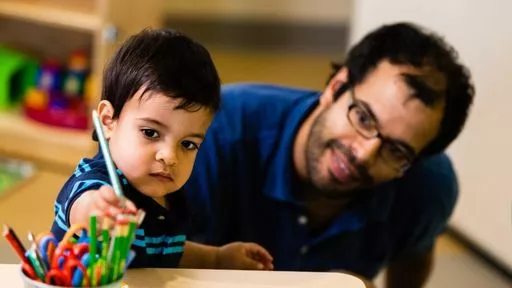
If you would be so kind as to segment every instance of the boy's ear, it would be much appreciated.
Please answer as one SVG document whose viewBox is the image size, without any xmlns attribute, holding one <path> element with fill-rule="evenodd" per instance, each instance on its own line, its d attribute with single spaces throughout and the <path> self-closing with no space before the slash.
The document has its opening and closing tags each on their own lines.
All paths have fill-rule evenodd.
<svg viewBox="0 0 512 288">
<path fill-rule="evenodd" d="M 101 123 L 104 131 L 105 137 L 108 141 L 112 135 L 117 123 L 116 118 L 115 120 L 113 116 L 114 114 L 114 109 L 111 103 L 107 100 L 101 100 L 98 105 L 97 110 L 99 117 Z"/>
</svg>

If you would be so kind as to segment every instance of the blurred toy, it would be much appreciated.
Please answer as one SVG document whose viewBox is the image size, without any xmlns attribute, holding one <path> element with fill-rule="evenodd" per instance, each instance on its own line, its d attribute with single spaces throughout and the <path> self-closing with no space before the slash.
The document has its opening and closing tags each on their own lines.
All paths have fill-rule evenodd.
<svg viewBox="0 0 512 288">
<path fill-rule="evenodd" d="M 30 88 L 34 86 L 35 76 L 37 69 L 37 62 L 24 54 L 4 47 L 0 47 L 0 109 L 7 109 L 12 108 L 21 102 L 24 96 Z"/>
<path fill-rule="evenodd" d="M 85 83 L 89 68 L 88 60 L 84 52 L 80 51 L 76 51 L 70 56 L 66 73 L 63 84 L 63 91 L 67 96 L 72 97 L 78 97 L 83 95 Z"/>
<path fill-rule="evenodd" d="M 56 126 L 77 129 L 87 129 L 89 125 L 87 103 L 84 96 L 85 90 L 86 80 L 89 76 L 88 59 L 83 52 L 77 51 L 70 56 L 67 67 L 63 68 L 57 61 L 45 61 L 41 66 L 37 75 L 36 87 L 25 94 L 24 111 L 26 116 L 37 121 L 51 125 Z"/>
<path fill-rule="evenodd" d="M 38 89 L 48 92 L 60 90 L 62 79 L 62 69 L 57 61 L 53 60 L 46 60 L 41 66 L 38 71 L 36 81 Z"/>
<path fill-rule="evenodd" d="M 49 100 L 48 93 L 44 91 L 35 88 L 31 88 L 27 93 L 25 97 L 25 105 L 31 107 L 35 109 L 43 109 L 48 106 Z"/>
<path fill-rule="evenodd" d="M 95 92 L 96 94 L 96 88 L 95 81 L 92 75 L 90 73 L 87 78 L 86 78 L 84 90 L 84 95 L 83 99 L 88 103 L 92 103 L 94 98 L 93 99 Z"/>
</svg>

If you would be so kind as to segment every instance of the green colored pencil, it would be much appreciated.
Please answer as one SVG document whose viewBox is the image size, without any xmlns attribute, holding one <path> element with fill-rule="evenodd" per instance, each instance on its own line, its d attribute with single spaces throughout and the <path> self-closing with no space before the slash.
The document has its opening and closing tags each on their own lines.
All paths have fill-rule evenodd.
<svg viewBox="0 0 512 288">
<path fill-rule="evenodd" d="M 41 264 L 38 260 L 36 255 L 35 254 L 35 250 L 32 248 L 28 250 L 28 257 L 27 257 L 31 263 L 36 274 L 39 278 L 40 280 L 44 281 L 45 279 L 45 273 L 43 268 Z"/>
<path fill-rule="evenodd" d="M 107 260 L 108 254 L 109 240 L 109 233 L 110 233 L 108 228 L 110 223 L 110 219 L 106 216 L 103 221 L 102 230 L 102 243 L 101 260 L 102 258 L 104 264 L 103 266 L 101 279 L 100 284 L 102 285 L 106 284 L 108 280 L 109 267 L 108 258 Z"/>
<path fill-rule="evenodd" d="M 119 275 L 121 276 L 124 274 L 125 268 L 126 259 L 130 250 L 131 245 L 132 241 L 132 236 L 130 236 L 134 233 L 135 229 L 135 222 L 134 217 L 130 215 L 131 216 L 128 216 L 129 221 L 123 225 L 121 234 L 122 236 L 122 244 L 120 248 L 120 259 L 118 264 L 119 270 Z"/>
<path fill-rule="evenodd" d="M 97 219 L 96 215 L 92 215 L 90 218 L 90 223 L 89 236 L 90 240 L 89 259 L 89 268 L 88 266 L 89 276 L 90 274 L 92 279 L 94 276 L 93 270 L 95 266 L 96 261 L 97 249 Z"/>
</svg>

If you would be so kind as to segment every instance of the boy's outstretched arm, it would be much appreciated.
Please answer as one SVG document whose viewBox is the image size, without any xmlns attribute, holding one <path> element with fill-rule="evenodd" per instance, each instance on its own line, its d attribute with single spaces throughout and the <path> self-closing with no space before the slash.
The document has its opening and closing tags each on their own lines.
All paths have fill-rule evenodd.
<svg viewBox="0 0 512 288">
<path fill-rule="evenodd" d="M 235 242 L 219 247 L 201 244 L 189 241 L 185 243 L 184 253 L 180 262 L 180 268 L 211 269 L 226 269 L 249 270 L 273 270 L 272 256 L 262 247 L 257 244 L 253 243 Z"/>
</svg>

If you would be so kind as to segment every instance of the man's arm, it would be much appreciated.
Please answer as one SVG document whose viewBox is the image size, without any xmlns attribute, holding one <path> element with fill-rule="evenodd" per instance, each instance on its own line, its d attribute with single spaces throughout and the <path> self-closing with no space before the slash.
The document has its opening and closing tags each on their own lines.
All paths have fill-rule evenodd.
<svg viewBox="0 0 512 288">
<path fill-rule="evenodd" d="M 450 159 L 444 153 L 419 160 L 398 183 L 397 189 L 394 200 L 396 204 L 401 209 L 394 210 L 390 226 L 393 231 L 394 245 L 392 258 L 388 266 L 386 278 L 387 288 L 398 288 L 402 287 L 415 288 L 424 287 L 433 268 L 435 244 L 437 239 L 444 231 L 455 206 L 459 192 L 457 178 Z"/>
<path fill-rule="evenodd" d="M 425 286 L 433 266 L 433 259 L 434 255 L 433 248 L 423 253 L 413 255 L 409 255 L 398 258 L 389 265 L 386 272 L 386 288 L 420 288 Z"/>
</svg>

